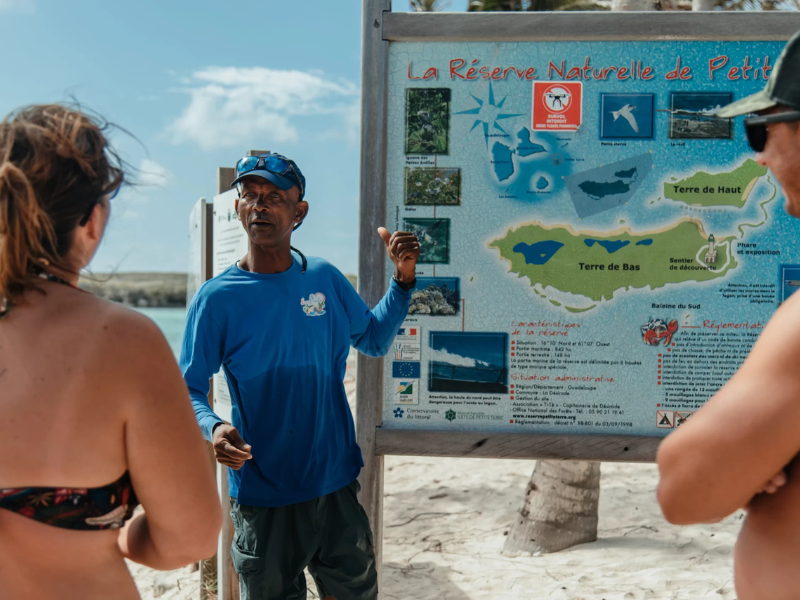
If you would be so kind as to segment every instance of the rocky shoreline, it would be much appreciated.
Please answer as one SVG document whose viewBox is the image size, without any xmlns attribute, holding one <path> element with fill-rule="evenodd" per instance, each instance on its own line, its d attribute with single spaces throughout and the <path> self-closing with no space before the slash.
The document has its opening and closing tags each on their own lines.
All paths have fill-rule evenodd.
<svg viewBox="0 0 800 600">
<path fill-rule="evenodd" d="M 188 273 L 161 273 L 96 273 L 81 275 L 79 286 L 99 297 L 128 306 L 137 307 L 158 307 L 179 308 L 186 307 L 188 302 L 187 293 Z M 356 277 L 352 275 L 345 275 L 352 284 L 356 288 Z"/>
<path fill-rule="evenodd" d="M 81 276 L 79 286 L 99 297 L 133 307 L 165 307 L 176 308 L 185 307 L 187 303 L 187 273 L 94 273 Z"/>
</svg>

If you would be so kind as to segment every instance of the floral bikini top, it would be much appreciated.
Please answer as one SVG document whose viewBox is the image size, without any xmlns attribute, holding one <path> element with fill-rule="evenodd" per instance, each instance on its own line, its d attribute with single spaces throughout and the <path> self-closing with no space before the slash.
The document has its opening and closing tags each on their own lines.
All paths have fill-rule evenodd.
<svg viewBox="0 0 800 600">
<path fill-rule="evenodd" d="M 133 488 L 129 472 L 126 471 L 118 480 L 108 485 L 96 488 L 71 488 L 37 487 L 0 489 L 0 509 L 8 510 L 49 525 L 75 530 L 99 530 L 120 528 L 131 517 L 139 503 Z M 49 274 L 42 274 L 41 277 L 50 281 L 74 287 L 67 281 Z M 10 310 L 10 303 L 3 303 L 0 298 L 0 319 Z"/>
<path fill-rule="evenodd" d="M 132 486 L 129 473 L 126 471 L 116 482 L 97 488 L 55 488 L 45 487 L 0 489 L 0 509 L 6 509 L 49 525 L 76 530 L 99 530 L 121 528 L 124 522 L 132 517 L 134 510 L 139 503 Z"/>
</svg>

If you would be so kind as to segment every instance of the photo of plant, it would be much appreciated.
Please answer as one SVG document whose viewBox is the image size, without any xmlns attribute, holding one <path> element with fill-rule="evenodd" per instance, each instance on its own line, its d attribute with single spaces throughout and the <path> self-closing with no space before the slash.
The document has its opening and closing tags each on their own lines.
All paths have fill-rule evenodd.
<svg viewBox="0 0 800 600">
<path fill-rule="evenodd" d="M 420 219 L 404 219 L 403 229 L 416 235 L 420 245 L 420 256 L 417 263 L 424 264 L 444 264 L 449 263 L 449 245 L 450 219 L 440 219 L 436 218 L 428 219 L 422 218 Z"/>
<path fill-rule="evenodd" d="M 461 204 L 461 170 L 457 168 L 413 167 L 405 167 L 405 205 L 442 205 L 457 206 Z"/>
<path fill-rule="evenodd" d="M 449 150 L 448 146 L 451 91 L 447 88 L 427 88 L 425 89 L 408 89 L 406 101 L 406 131 L 405 154 L 448 154 Z"/>
</svg>

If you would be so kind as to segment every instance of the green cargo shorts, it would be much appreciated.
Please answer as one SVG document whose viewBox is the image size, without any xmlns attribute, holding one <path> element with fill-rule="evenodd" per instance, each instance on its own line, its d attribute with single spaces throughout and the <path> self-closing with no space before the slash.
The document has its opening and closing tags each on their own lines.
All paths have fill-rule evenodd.
<svg viewBox="0 0 800 600">
<path fill-rule="evenodd" d="M 239 576 L 240 600 L 305 600 L 307 596 L 304 568 L 308 568 L 315 581 L 320 597 L 333 596 L 338 600 L 374 600 L 377 596 L 377 577 L 372 535 L 367 515 L 357 499 L 360 486 L 357 480 L 340 490 L 316 499 L 287 506 L 271 508 L 240 505 L 231 498 L 231 515 L 235 530 L 231 551 L 234 568 Z"/>
</svg>

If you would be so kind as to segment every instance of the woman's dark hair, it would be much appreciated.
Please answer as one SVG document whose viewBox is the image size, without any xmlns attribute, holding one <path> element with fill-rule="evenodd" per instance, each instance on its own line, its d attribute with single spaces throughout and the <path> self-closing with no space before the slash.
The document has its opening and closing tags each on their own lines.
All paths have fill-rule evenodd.
<svg viewBox="0 0 800 600">
<path fill-rule="evenodd" d="M 0 123 L 0 309 L 4 302 L 13 303 L 28 290 L 36 287 L 37 275 L 48 264 L 71 273 L 75 267 L 64 263 L 76 229 L 85 224 L 93 208 L 107 194 L 121 186 L 124 176 L 124 163 L 107 141 L 105 134 L 111 126 L 100 117 L 88 115 L 77 107 L 58 104 L 25 106 L 13 112 Z"/>
</svg>

